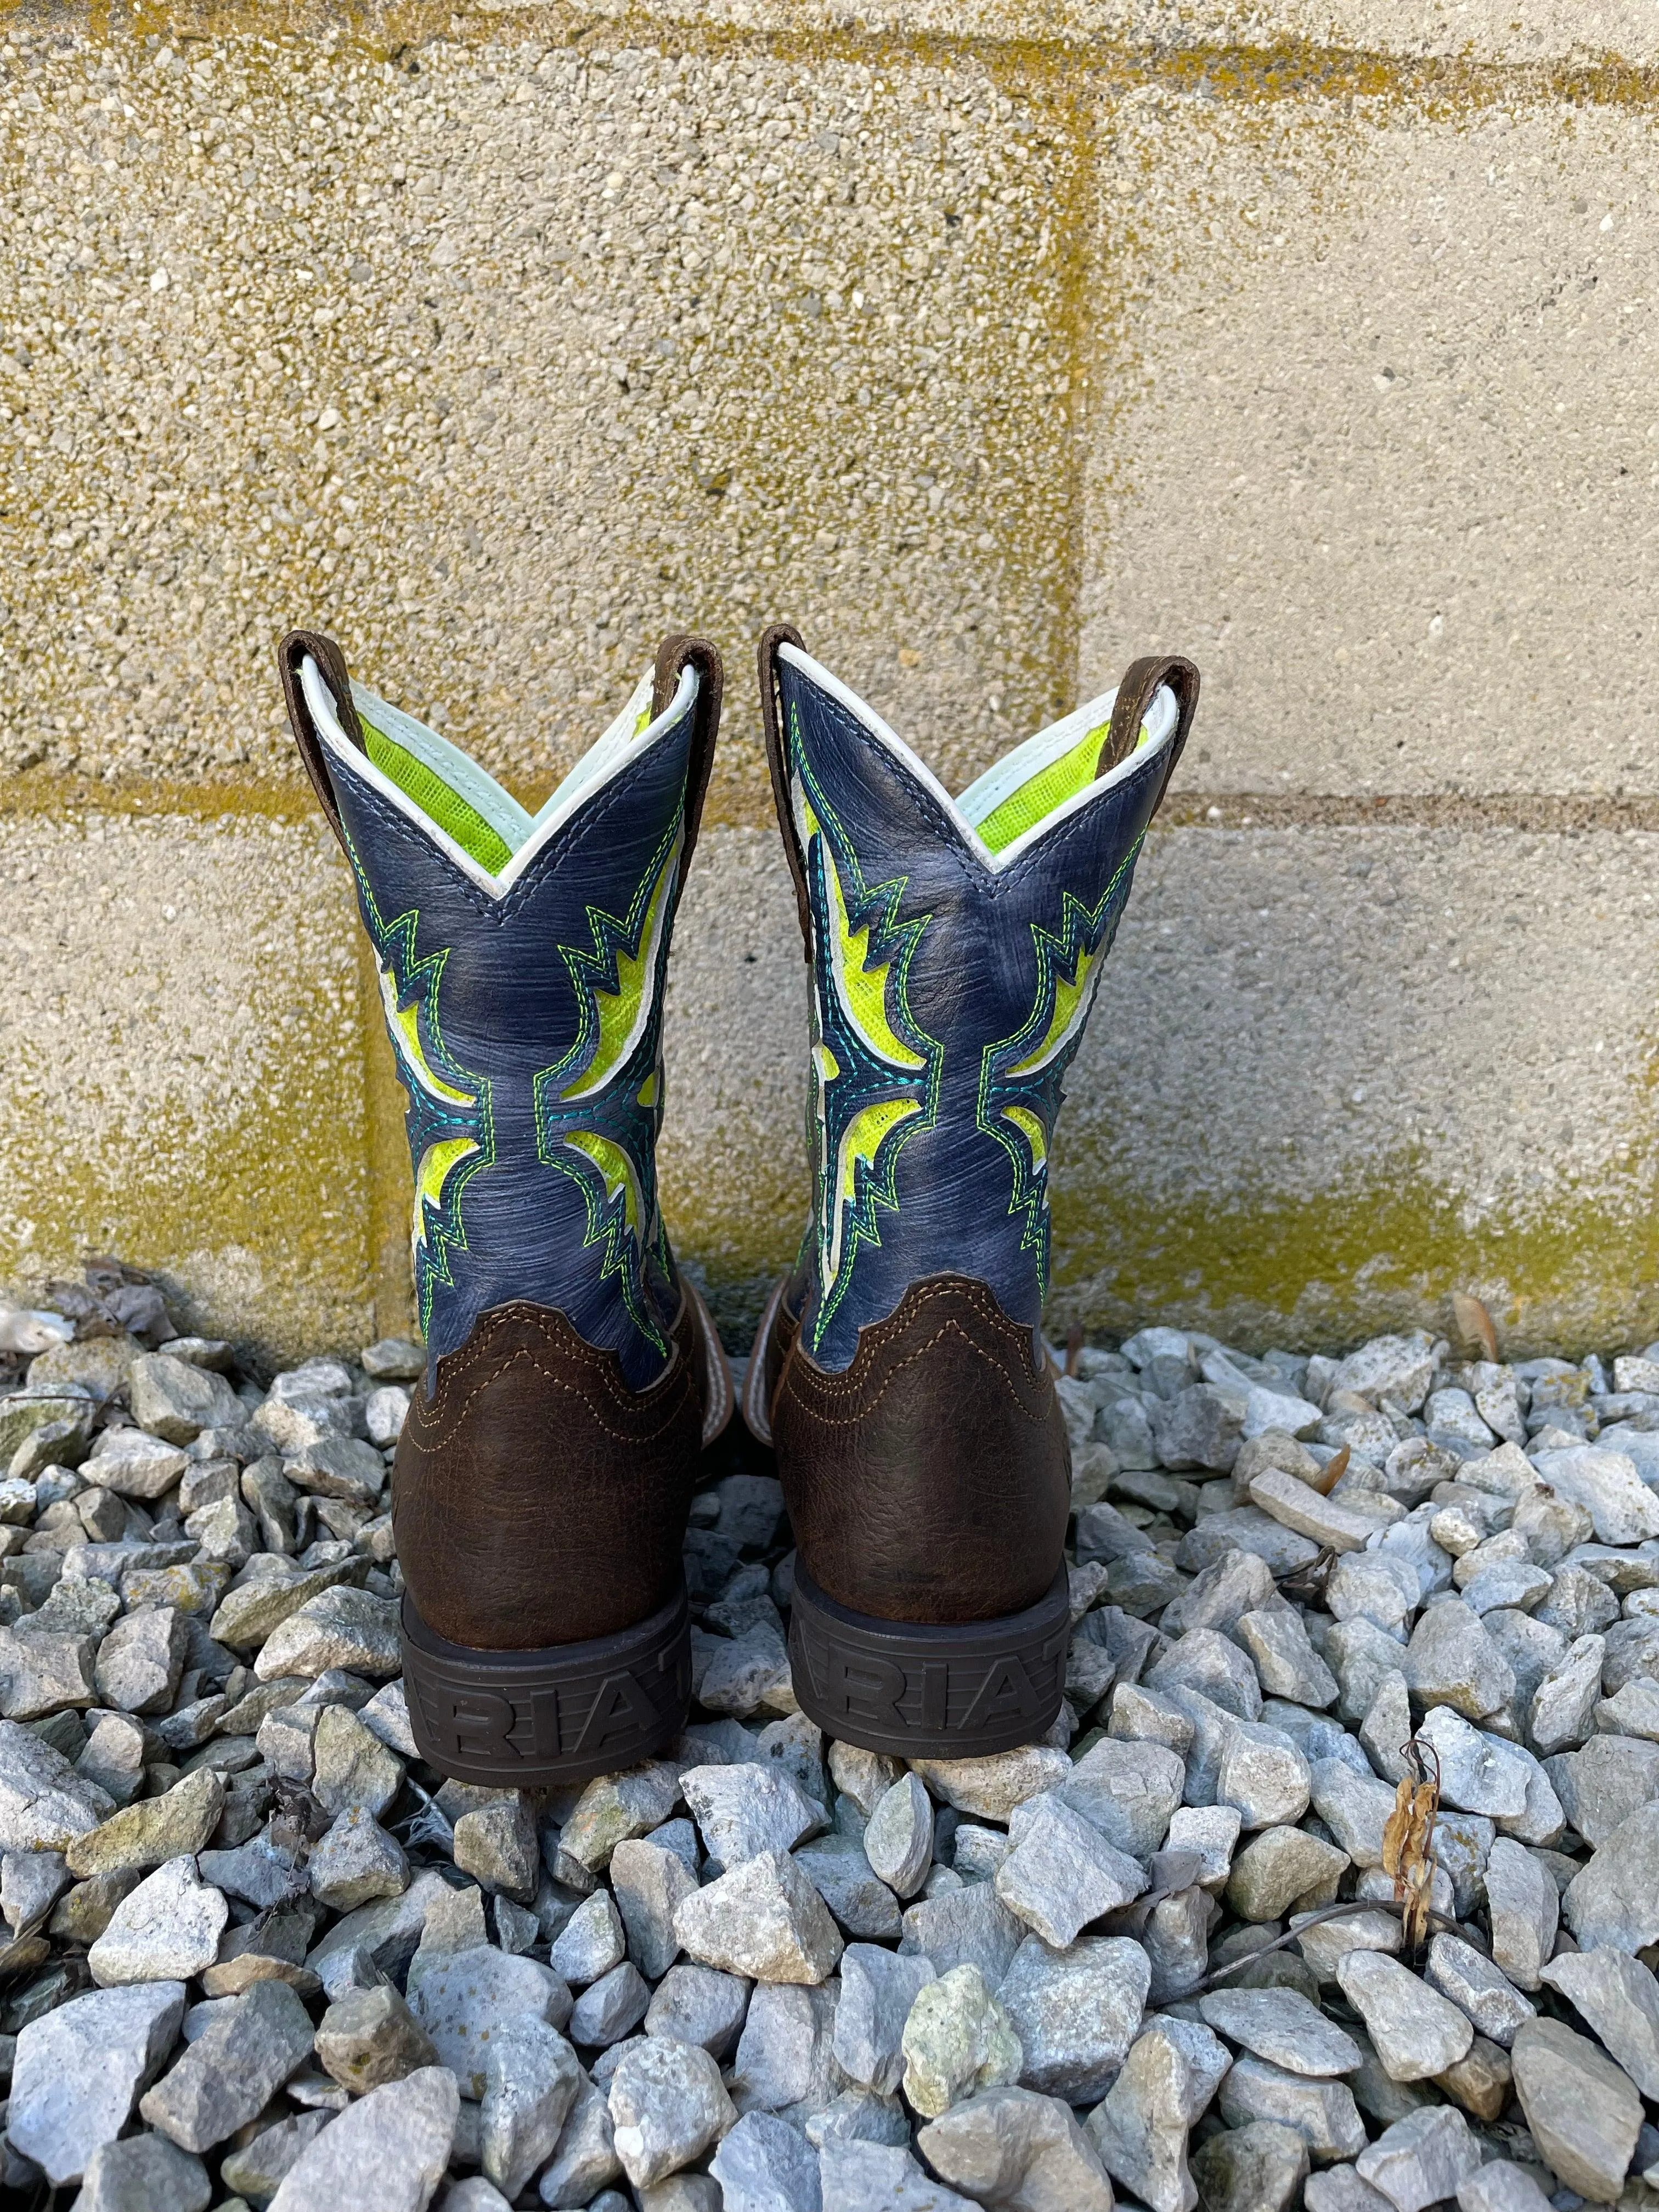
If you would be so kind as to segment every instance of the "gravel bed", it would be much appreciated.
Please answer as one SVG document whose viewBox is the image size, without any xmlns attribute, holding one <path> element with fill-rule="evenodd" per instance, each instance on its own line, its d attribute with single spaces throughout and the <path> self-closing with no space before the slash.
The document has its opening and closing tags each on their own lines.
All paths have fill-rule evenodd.
<svg viewBox="0 0 1659 2212">
<path fill-rule="evenodd" d="M 1410 2212 L 1659 2204 L 1659 1345 L 1636 1357 L 1468 1362 L 1426 1334 L 1378 1337 L 1344 1357 L 1242 1353 L 1173 1328 L 1075 1351 L 1062 1388 L 1075 1464 L 1068 1701 L 1048 1741 L 992 1759 L 902 1764 L 825 1738 L 795 1711 L 786 1649 L 793 1559 L 779 1485 L 738 1435 L 712 1454 L 688 1540 L 697 1703 L 672 1756 L 565 1791 L 529 1796 L 447 1783 L 416 1757 L 403 1696 L 386 1474 L 421 1352 L 394 1340 L 255 1381 L 226 1344 L 176 1337 L 161 1293 L 134 1271 L 100 1261 L 0 1331 L 0 2080 L 8 2075 L 0 2200 L 97 2212 L 418 2212 L 592 2207 L 599 2212 L 1109 2212 L 1114 2202 L 1156 2212 Z M 1426 1931 L 1407 1930 L 1385 1857 L 1407 1747 L 1439 1787 Z"/>
</svg>

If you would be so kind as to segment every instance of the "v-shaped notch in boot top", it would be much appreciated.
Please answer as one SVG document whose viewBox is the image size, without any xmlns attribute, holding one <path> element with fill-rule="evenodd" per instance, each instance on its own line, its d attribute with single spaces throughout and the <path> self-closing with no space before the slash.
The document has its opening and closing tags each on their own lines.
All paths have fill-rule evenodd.
<svg viewBox="0 0 1659 2212">
<path fill-rule="evenodd" d="M 557 833 L 624 768 L 669 734 L 696 706 L 701 678 L 695 662 L 685 664 L 669 706 L 653 716 L 653 674 L 647 670 L 622 711 L 533 816 L 464 751 L 422 722 L 350 678 L 350 708 L 363 740 L 360 748 L 341 723 L 340 702 L 316 659 L 307 653 L 299 664 L 300 684 L 315 728 L 325 748 L 413 823 L 470 879 L 492 898 L 504 897 Z"/>
<path fill-rule="evenodd" d="M 1079 705 L 1073 712 L 1022 743 L 953 798 L 924 763 L 873 708 L 801 648 L 787 641 L 778 646 L 776 656 L 835 700 L 930 793 L 967 847 L 993 875 L 1005 872 L 1066 820 L 1168 752 L 1182 724 L 1182 708 L 1169 682 L 1157 684 L 1134 731 L 1114 735 L 1115 711 L 1122 685 Z M 1110 754 L 1127 743 L 1120 758 Z"/>
</svg>

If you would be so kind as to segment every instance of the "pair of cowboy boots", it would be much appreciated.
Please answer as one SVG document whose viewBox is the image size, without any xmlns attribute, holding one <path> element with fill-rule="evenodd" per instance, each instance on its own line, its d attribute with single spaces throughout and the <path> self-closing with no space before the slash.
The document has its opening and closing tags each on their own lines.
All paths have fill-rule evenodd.
<svg viewBox="0 0 1659 2212">
<path fill-rule="evenodd" d="M 537 1788 L 629 1766 L 673 1741 L 690 1694 L 690 1617 L 680 1554 L 701 1455 L 733 1413 L 732 1377 L 709 1314 L 673 1258 L 657 1200 L 653 1152 L 663 1115 L 662 1004 L 675 914 L 694 851 L 720 713 L 721 662 L 705 641 L 672 637 L 621 714 L 533 817 L 456 747 L 352 681 L 335 644 L 297 631 L 280 648 L 288 708 L 313 785 L 351 864 L 409 1109 L 416 1294 L 428 1357 L 394 1461 L 393 1499 L 411 1729 L 424 1758 L 443 1772 L 482 1783 Z M 815 1196 L 796 1271 L 774 1291 L 744 1376 L 743 1417 L 776 1459 L 797 1545 L 790 1654 L 799 1707 L 833 1737 L 906 1757 L 991 1753 L 1042 1735 L 1060 1710 L 1067 1644 L 1068 1443 L 1040 1328 L 1049 1261 L 1048 1164 L 1064 1074 L 1081 1036 L 1144 837 L 1185 742 L 1198 696 L 1196 669 L 1174 657 L 1137 660 L 1111 693 L 1028 740 L 954 799 L 894 732 L 780 625 L 760 645 L 768 759 L 811 976 L 808 1123 Z"/>
</svg>

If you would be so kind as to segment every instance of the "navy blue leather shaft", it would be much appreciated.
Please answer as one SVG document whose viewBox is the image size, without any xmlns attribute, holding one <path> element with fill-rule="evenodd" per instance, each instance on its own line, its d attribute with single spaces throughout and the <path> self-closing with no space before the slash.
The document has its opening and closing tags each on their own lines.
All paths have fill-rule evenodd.
<svg viewBox="0 0 1659 2212">
<path fill-rule="evenodd" d="M 1164 746 L 996 872 L 926 781 L 807 672 L 781 656 L 777 665 L 785 766 L 811 919 L 813 1073 L 808 1103 L 808 1145 L 816 1164 L 814 1209 L 790 1306 L 801 1313 L 801 1346 L 820 1367 L 839 1371 L 853 1360 L 860 1327 L 886 1319 L 914 1281 L 949 1271 L 988 1283 L 1009 1316 L 1039 1328 L 1049 1266 L 1048 1155 L 1068 1068 L 1132 883 L 1133 864 L 1170 768 Z"/>
<path fill-rule="evenodd" d="M 327 765 L 356 880 L 360 908 L 381 968 L 390 1031 L 409 1102 L 409 1135 L 416 1181 L 414 1265 L 430 1365 L 465 1341 L 478 1315 L 514 1299 L 562 1311 L 590 1344 L 616 1351 L 630 1384 L 647 1388 L 665 1366 L 680 1290 L 657 1206 L 653 1148 L 662 1112 L 660 1034 L 663 985 L 678 891 L 693 713 L 689 711 L 581 803 L 504 896 L 492 897 L 365 777 L 331 753 Z M 617 1035 L 638 1028 L 628 1050 L 593 1087 Z"/>
</svg>

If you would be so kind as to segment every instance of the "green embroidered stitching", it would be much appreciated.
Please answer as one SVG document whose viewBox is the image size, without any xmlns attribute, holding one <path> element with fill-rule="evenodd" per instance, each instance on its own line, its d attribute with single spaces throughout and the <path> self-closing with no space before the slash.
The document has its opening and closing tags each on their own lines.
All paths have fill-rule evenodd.
<svg viewBox="0 0 1659 2212">
<path fill-rule="evenodd" d="M 1058 935 L 1033 922 L 1030 928 L 1037 958 L 1037 980 L 1031 1012 L 1016 1033 L 983 1048 L 976 1101 L 976 1126 L 1007 1153 L 1014 1175 L 1008 1213 L 1024 1213 L 1020 1249 L 1036 1252 L 1041 1296 L 1048 1295 L 1050 1258 L 1050 1221 L 1048 1200 L 1048 1154 L 1060 1103 L 1060 1083 L 1077 1047 L 1093 995 L 1084 985 L 1084 967 L 1102 962 L 1109 943 L 1113 905 L 1142 848 L 1144 831 L 1122 860 L 1096 905 L 1089 909 L 1069 891 L 1062 893 L 1060 928 Z M 1046 1041 L 1055 1018 L 1060 975 L 1067 974 L 1079 994 L 1076 1006 L 1040 1068 L 1024 1085 L 1008 1079 L 1025 1055 Z M 1026 1113 L 1042 1130 L 1043 1153 L 1039 1161 L 1030 1135 L 1012 1115 Z"/>
</svg>

